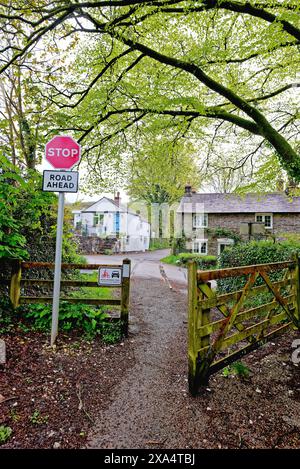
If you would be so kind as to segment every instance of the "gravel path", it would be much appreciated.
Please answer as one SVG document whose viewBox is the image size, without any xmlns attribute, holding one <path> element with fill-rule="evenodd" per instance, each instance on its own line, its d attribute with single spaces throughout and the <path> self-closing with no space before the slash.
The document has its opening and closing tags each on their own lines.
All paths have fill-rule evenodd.
<svg viewBox="0 0 300 469">
<path fill-rule="evenodd" d="M 178 346 L 178 340 L 185 343 L 186 296 L 169 289 L 168 285 L 161 280 L 151 279 L 151 284 L 148 280 L 134 279 L 132 283 L 132 290 L 131 294 L 132 302 L 131 308 L 132 312 L 130 329 L 133 333 L 131 339 L 135 341 L 135 357 L 136 363 L 116 390 L 113 402 L 99 417 L 98 422 L 89 440 L 89 446 L 93 448 L 138 448 L 173 447 L 177 446 L 176 416 L 174 412 L 174 396 L 187 392 L 187 386 L 182 372 L 186 365 L 186 356 L 174 356 L 174 344 L 181 350 Z"/>
<path fill-rule="evenodd" d="M 187 299 L 181 284 L 173 284 L 173 291 L 164 280 L 134 278 L 132 282 L 131 305 L 130 345 L 135 351 L 134 366 L 128 369 L 118 386 L 114 387 L 110 398 L 102 409 L 88 437 L 87 448 L 142 448 L 146 449 L 197 448 L 300 448 L 300 385 L 299 368 L 291 362 L 291 341 L 300 335 L 295 332 L 286 334 L 246 357 L 243 361 L 252 371 L 250 380 L 244 381 L 236 377 L 224 378 L 221 373 L 211 377 L 210 386 L 194 399 L 188 394 L 186 335 L 186 307 Z"/>
</svg>

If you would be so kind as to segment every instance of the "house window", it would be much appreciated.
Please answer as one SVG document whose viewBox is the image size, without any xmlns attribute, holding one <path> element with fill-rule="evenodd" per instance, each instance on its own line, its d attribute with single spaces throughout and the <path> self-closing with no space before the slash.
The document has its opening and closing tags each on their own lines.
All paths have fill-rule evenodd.
<svg viewBox="0 0 300 469">
<path fill-rule="evenodd" d="M 93 225 L 94 227 L 99 225 L 102 224 L 103 224 L 104 216 L 104 215 L 99 213 L 95 213 L 93 217 Z"/>
<path fill-rule="evenodd" d="M 271 214 L 256 214 L 256 222 L 263 223 L 264 223 L 266 229 L 272 229 L 273 227 L 273 215 Z"/>
<path fill-rule="evenodd" d="M 204 213 L 205 214 L 194 214 L 193 217 L 193 228 L 204 228 L 208 226 L 208 214 Z"/>
<path fill-rule="evenodd" d="M 234 244 L 234 240 L 229 238 L 226 238 L 222 239 L 218 239 L 218 255 L 222 254 L 223 251 L 228 247 L 232 246 Z"/>
<path fill-rule="evenodd" d="M 192 247 L 193 253 L 205 254 L 206 256 L 207 252 L 207 240 L 194 240 L 193 243 Z"/>
</svg>

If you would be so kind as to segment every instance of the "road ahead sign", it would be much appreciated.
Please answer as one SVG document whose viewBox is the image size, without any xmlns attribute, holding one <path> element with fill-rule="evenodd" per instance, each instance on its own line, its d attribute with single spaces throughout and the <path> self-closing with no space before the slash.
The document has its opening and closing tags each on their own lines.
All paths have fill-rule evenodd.
<svg viewBox="0 0 300 469">
<path fill-rule="evenodd" d="M 72 137 L 68 136 L 55 136 L 46 144 L 45 153 L 46 160 L 55 168 L 60 169 L 70 169 L 76 164 L 80 161 L 81 151 L 81 147 Z"/>
<path fill-rule="evenodd" d="M 78 193 L 78 172 L 74 171 L 57 171 L 45 170 L 43 173 L 43 191 L 54 192 L 61 192 Z"/>
<path fill-rule="evenodd" d="M 53 295 L 52 313 L 51 336 L 51 346 L 54 345 L 58 332 L 58 318 L 60 294 L 61 270 L 62 248 L 63 227 L 64 213 L 64 202 L 65 192 L 77 192 L 78 188 L 78 173 L 65 171 L 45 171 L 43 179 L 43 190 L 53 192 L 59 192 L 57 223 L 56 240 L 55 262 Z M 45 149 L 45 159 L 55 168 L 61 170 L 67 170 L 71 168 L 80 161 L 81 151 L 81 147 L 71 136 L 56 136 L 47 143 Z"/>
<path fill-rule="evenodd" d="M 101 267 L 99 268 L 98 277 L 98 284 L 102 286 L 107 285 L 121 285 L 122 283 L 122 268 L 120 267 L 115 267 L 111 266 L 113 267 Z"/>
</svg>

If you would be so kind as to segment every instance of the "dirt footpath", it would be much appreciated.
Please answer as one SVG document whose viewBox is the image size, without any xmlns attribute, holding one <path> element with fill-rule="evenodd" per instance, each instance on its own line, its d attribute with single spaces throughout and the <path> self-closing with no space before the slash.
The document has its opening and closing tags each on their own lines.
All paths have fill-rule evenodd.
<svg viewBox="0 0 300 469">
<path fill-rule="evenodd" d="M 135 363 L 112 390 L 109 401 L 99 414 L 88 438 L 88 448 L 223 448 L 300 448 L 300 387 L 299 368 L 291 362 L 291 342 L 300 334 L 288 333 L 242 360 L 252 371 L 250 380 L 243 381 L 236 377 L 225 378 L 221 372 L 210 379 L 210 387 L 194 399 L 188 393 L 187 375 L 186 316 L 187 299 L 181 285 L 173 285 L 176 290 L 171 290 L 165 281 L 157 279 L 141 279 L 135 278 L 132 283 L 131 323 L 129 340 L 135 351 Z"/>
</svg>

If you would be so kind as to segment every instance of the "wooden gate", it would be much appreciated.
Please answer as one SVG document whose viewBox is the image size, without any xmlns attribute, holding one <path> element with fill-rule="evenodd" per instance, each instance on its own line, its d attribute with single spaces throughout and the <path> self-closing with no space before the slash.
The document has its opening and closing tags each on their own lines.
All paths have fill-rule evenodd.
<svg viewBox="0 0 300 469">
<path fill-rule="evenodd" d="M 22 304 L 41 303 L 50 303 L 54 300 L 52 295 L 44 296 L 40 294 L 35 296 L 24 294 L 26 287 L 32 286 L 52 288 L 54 281 L 53 279 L 48 279 L 38 278 L 40 273 L 46 270 L 54 270 L 55 264 L 47 262 L 23 262 L 15 259 L 12 263 L 11 277 L 0 280 L 0 284 L 4 285 L 8 285 L 10 299 L 13 306 L 15 308 Z M 115 290 L 120 290 L 120 294 L 118 298 L 95 298 L 91 297 L 77 298 L 63 296 L 59 299 L 70 303 L 100 305 L 111 305 L 120 309 L 120 319 L 122 323 L 122 331 L 126 337 L 128 333 L 129 298 L 130 286 L 130 269 L 131 261 L 125 258 L 122 265 L 84 264 L 61 264 L 62 271 L 67 271 L 71 273 L 77 270 L 97 270 L 101 267 L 112 267 L 124 269 L 125 264 L 129 273 L 127 277 L 122 276 L 121 285 L 116 285 L 110 286 Z M 89 287 L 102 288 L 96 281 L 84 280 L 65 279 L 61 281 L 62 290 L 71 287 Z M 34 278 L 30 278 L 30 272 L 35 272 Z M 107 284 L 105 288 L 110 287 Z"/>
<path fill-rule="evenodd" d="M 291 261 L 206 271 L 197 271 L 196 262 L 190 262 L 188 268 L 188 348 L 189 370 L 189 389 L 192 395 L 196 395 L 201 385 L 207 384 L 210 375 L 242 357 L 249 352 L 256 349 L 277 335 L 291 328 L 300 328 L 300 302 L 299 261 L 296 257 Z M 244 279 L 243 289 L 227 293 L 218 292 L 216 280 L 240 277 Z M 253 297 L 256 303 L 253 308 Z"/>
</svg>

